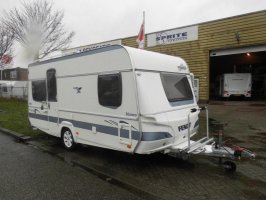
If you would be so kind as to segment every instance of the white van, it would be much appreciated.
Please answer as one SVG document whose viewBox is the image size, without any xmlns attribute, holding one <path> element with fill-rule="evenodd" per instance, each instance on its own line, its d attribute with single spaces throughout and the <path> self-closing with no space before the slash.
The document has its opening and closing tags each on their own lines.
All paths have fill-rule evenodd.
<svg viewBox="0 0 266 200">
<path fill-rule="evenodd" d="M 66 148 L 72 148 L 75 143 L 79 143 L 141 154 L 147 154 L 168 149 L 183 142 L 188 140 L 188 125 L 193 136 L 197 131 L 199 110 L 191 113 L 189 125 L 188 124 L 188 113 L 193 109 L 198 109 L 192 88 L 191 76 L 186 62 L 180 58 L 132 48 L 116 45 L 90 51 L 34 63 L 29 65 L 29 94 L 28 98 L 29 114 L 31 125 L 49 134 L 62 138 Z"/>
<path fill-rule="evenodd" d="M 225 97 L 227 98 L 231 96 L 243 96 L 247 98 L 249 98 L 251 97 L 252 77 L 251 73 L 233 73 L 229 74 L 224 74 L 219 77 L 219 96 L 221 97 Z"/>
</svg>

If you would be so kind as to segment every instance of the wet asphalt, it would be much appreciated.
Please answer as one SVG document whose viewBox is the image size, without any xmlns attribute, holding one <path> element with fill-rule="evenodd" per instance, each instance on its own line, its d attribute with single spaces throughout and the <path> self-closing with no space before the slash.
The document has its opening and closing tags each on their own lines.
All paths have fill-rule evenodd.
<svg viewBox="0 0 266 200">
<path fill-rule="evenodd" d="M 30 146 L 16 142 L 13 138 L 2 133 L 0 133 L 0 200 L 12 200 L 35 199 L 33 200 L 44 199 L 46 200 L 51 199 L 55 200 L 58 199 L 69 199 L 73 200 L 84 199 L 141 199 L 128 191 L 118 187 L 103 180 L 79 167 L 70 165 L 51 155 Z"/>
<path fill-rule="evenodd" d="M 40 137 L 24 144 L 15 142 L 12 138 L 0 133 L 0 200 L 5 199 L 152 199 L 177 199 L 188 200 L 192 199 L 231 200 L 266 200 L 266 122 L 266 106 L 262 105 L 253 106 L 239 105 L 234 102 L 224 105 L 209 105 L 210 124 L 211 136 L 216 136 L 215 124 L 224 124 L 224 138 L 227 142 L 239 145 L 249 149 L 255 151 L 257 156 L 256 160 L 235 160 L 238 170 L 234 173 L 226 173 L 222 167 L 218 164 L 217 159 L 210 159 L 197 156 L 191 157 L 188 162 L 158 153 L 150 155 L 136 155 L 89 146 L 80 146 L 72 152 L 66 151 L 57 138 L 44 134 Z M 203 136 L 206 132 L 205 124 L 206 120 L 203 112 L 200 116 L 200 132 L 199 136 Z"/>
</svg>

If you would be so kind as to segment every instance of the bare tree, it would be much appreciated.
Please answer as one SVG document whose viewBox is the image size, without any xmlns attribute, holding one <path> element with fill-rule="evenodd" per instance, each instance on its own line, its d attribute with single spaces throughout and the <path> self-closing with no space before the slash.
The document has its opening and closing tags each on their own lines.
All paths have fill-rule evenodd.
<svg viewBox="0 0 266 200">
<path fill-rule="evenodd" d="M 53 4 L 48 2 L 45 0 L 39 0 L 32 2 L 28 3 L 24 2 L 22 4 L 22 9 L 15 8 L 5 13 L 5 18 L 3 22 L 15 35 L 15 40 L 19 43 L 25 48 L 33 54 L 33 59 L 38 59 L 42 58 L 46 56 L 52 52 L 66 48 L 71 41 L 72 37 L 74 36 L 74 32 L 67 32 L 62 24 L 62 20 L 64 16 L 64 12 L 57 10 L 53 10 Z"/>
<path fill-rule="evenodd" d="M 14 38 L 14 34 L 2 24 L 0 24 L 0 61 L 2 61 L 3 58 L 8 55 L 11 56 L 12 52 L 12 47 Z M 6 63 L 2 62 L 1 63 L 1 65 Z"/>
<path fill-rule="evenodd" d="M 2 24 L 0 24 L 0 72 L 1 70 L 0 78 L 2 81 L 2 71 L 4 70 L 5 66 L 11 62 L 12 58 L 11 56 L 13 51 L 12 50 L 13 41 L 14 37 L 14 34 Z"/>
</svg>

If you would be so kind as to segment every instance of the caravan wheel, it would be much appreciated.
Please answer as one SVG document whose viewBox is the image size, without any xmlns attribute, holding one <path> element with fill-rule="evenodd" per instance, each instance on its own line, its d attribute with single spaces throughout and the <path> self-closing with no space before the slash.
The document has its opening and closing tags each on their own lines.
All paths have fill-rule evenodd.
<svg viewBox="0 0 266 200">
<path fill-rule="evenodd" d="M 64 129 L 62 135 L 62 141 L 64 145 L 65 148 L 69 150 L 72 150 L 75 146 L 74 138 L 73 137 L 72 132 L 68 129 Z"/>
<path fill-rule="evenodd" d="M 236 170 L 236 164 L 234 162 L 230 161 L 225 161 L 223 164 L 223 166 L 226 172 L 235 172 Z"/>
</svg>

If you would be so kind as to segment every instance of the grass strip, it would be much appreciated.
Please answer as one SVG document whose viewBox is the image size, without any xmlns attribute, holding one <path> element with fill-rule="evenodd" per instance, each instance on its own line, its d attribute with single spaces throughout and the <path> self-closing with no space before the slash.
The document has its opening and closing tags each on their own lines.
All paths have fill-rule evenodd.
<svg viewBox="0 0 266 200">
<path fill-rule="evenodd" d="M 37 136 L 42 133 L 40 132 L 42 131 L 34 130 L 32 129 L 28 120 L 28 112 L 27 101 L 15 99 L 8 99 L 0 98 L 0 127 L 4 128 L 26 135 L 33 137 Z"/>
</svg>

